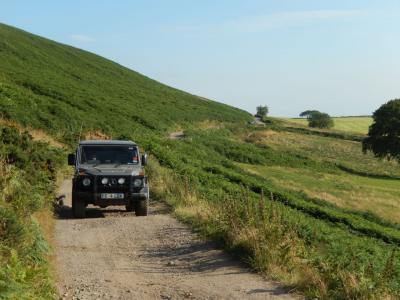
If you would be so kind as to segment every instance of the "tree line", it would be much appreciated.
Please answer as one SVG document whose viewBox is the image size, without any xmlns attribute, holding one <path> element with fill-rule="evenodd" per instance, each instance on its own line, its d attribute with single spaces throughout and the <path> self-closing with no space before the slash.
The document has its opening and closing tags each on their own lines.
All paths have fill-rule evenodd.
<svg viewBox="0 0 400 300">
<path fill-rule="evenodd" d="M 320 112 L 316 110 L 307 110 L 301 113 L 300 112 L 300 117 L 305 117 L 307 118 L 309 127 L 318 128 L 326 128 L 328 129 L 333 127 L 334 126 L 334 122 L 332 118 L 326 113 Z M 255 117 L 261 120 L 262 121 L 264 121 L 268 114 L 269 110 L 268 106 L 264 105 L 260 105 L 256 107 L 256 112 Z"/>
</svg>

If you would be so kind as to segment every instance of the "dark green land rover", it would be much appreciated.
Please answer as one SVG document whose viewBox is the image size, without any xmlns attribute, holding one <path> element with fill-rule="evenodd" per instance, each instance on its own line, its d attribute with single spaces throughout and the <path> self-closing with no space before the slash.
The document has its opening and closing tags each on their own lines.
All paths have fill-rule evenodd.
<svg viewBox="0 0 400 300">
<path fill-rule="evenodd" d="M 104 208 L 108 206 L 124 205 L 127 211 L 135 211 L 136 216 L 146 216 L 148 212 L 149 190 L 147 179 L 144 173 L 144 167 L 147 161 L 147 154 L 140 155 L 138 145 L 131 141 L 109 140 L 86 140 L 79 143 L 75 154 L 68 155 L 68 164 L 75 167 L 72 191 L 72 209 L 74 217 L 81 218 L 85 217 L 85 210 L 88 204 L 92 204 Z"/>
</svg>

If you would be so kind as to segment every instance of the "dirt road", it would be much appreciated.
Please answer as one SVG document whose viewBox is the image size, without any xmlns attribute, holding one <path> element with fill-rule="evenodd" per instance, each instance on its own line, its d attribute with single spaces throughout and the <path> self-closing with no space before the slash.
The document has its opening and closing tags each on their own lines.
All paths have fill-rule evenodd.
<svg viewBox="0 0 400 300">
<path fill-rule="evenodd" d="M 88 208 L 87 219 L 72 219 L 70 210 L 71 202 L 71 181 L 65 181 L 60 188 L 60 193 L 65 195 L 64 205 L 60 211 L 60 216 L 56 224 L 55 236 L 57 269 L 59 279 L 58 288 L 61 299 L 230 299 L 294 299 L 276 284 L 264 280 L 261 276 L 254 274 L 223 252 L 217 249 L 211 244 L 200 240 L 186 227 L 168 214 L 165 206 L 160 203 L 152 203 L 149 217 L 135 217 L 134 213 L 128 213 L 118 207 L 104 209 Z"/>
</svg>

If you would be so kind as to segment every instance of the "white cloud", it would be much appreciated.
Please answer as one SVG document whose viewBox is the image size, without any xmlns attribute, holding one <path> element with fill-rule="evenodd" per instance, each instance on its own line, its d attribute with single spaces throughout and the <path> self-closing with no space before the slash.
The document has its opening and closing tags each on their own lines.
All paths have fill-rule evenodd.
<svg viewBox="0 0 400 300">
<path fill-rule="evenodd" d="M 95 41 L 95 39 L 89 36 L 81 34 L 72 34 L 74 35 L 70 35 L 69 38 L 74 41 L 80 43 L 91 43 Z"/>
<path fill-rule="evenodd" d="M 326 22 L 336 20 L 349 20 L 356 17 L 366 15 L 366 11 L 354 10 L 311 10 L 309 11 L 288 11 L 257 15 L 214 23 L 203 24 L 199 23 L 176 24 L 163 29 L 171 32 L 188 33 L 199 33 L 203 32 L 210 33 L 246 33 L 259 32 L 299 25 L 300 24 L 314 22 Z"/>
<path fill-rule="evenodd" d="M 300 23 L 341 19 L 348 19 L 363 14 L 363 11 L 353 10 L 317 10 L 313 11 L 303 11 L 283 12 L 261 15 L 230 21 L 222 25 L 226 30 L 232 30 L 240 32 L 256 32 L 293 25 L 296 25 Z"/>
</svg>

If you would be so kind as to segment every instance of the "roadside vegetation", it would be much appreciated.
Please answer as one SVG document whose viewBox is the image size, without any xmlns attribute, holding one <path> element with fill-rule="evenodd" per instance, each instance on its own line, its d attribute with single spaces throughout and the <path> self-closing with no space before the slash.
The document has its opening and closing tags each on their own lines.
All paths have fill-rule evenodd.
<svg viewBox="0 0 400 300">
<path fill-rule="evenodd" d="M 13 127 L 0 126 L 0 259 L 0 294 L 2 299 L 26 299 L 53 298 L 56 294 L 49 276 L 49 265 L 46 259 L 49 254 L 50 247 L 44 236 L 41 226 L 50 221 L 42 219 L 51 217 L 52 202 L 54 198 L 53 190 L 56 177 L 56 170 L 61 167 L 62 151 L 51 147 L 47 143 L 34 142 L 28 133 L 21 133 Z"/>
<path fill-rule="evenodd" d="M 207 131 L 187 130 L 185 140 L 167 142 L 166 151 L 148 146 L 161 163 L 169 172 L 159 168 L 151 172 L 153 180 L 158 180 L 156 185 L 166 187 L 163 193 L 176 208 L 176 214 L 190 223 L 202 233 L 219 241 L 229 249 L 244 256 L 254 267 L 293 286 L 310 297 L 348 299 L 398 297 L 399 267 L 398 249 L 400 233 L 398 224 L 388 218 L 384 219 L 369 211 L 369 202 L 365 202 L 363 207 L 338 206 L 320 195 L 310 195 L 301 190 L 286 188 L 294 182 L 302 189 L 308 186 L 326 184 L 332 193 L 343 189 L 343 183 L 336 186 L 327 178 L 320 182 L 319 177 L 343 175 L 353 181 L 369 179 L 369 175 L 356 175 L 345 171 L 330 161 L 317 160 L 310 156 L 282 150 L 276 150 L 269 146 L 237 139 L 237 132 L 244 134 L 254 133 L 254 128 L 243 129 L 233 127 Z M 282 182 L 277 182 L 277 172 L 256 173 L 250 172 L 248 168 L 285 169 Z M 350 202 L 349 193 L 337 196 Z M 303 179 L 303 173 L 310 174 L 310 183 Z M 160 180 L 154 173 L 166 174 Z M 361 144 L 358 142 L 358 152 L 361 156 Z M 362 206 L 363 200 L 361 195 L 357 200 Z M 262 132 L 269 129 L 259 129 L 255 132 Z"/>
<path fill-rule="evenodd" d="M 360 148 L 363 135 L 339 131 L 312 129 L 276 119 L 268 119 L 265 128 L 248 125 L 252 118 L 248 113 L 167 87 L 116 64 L 89 53 L 43 39 L 0 24 L 0 107 L 3 119 L 11 120 L 25 127 L 40 129 L 57 141 L 67 144 L 70 150 L 75 145 L 82 126 L 82 136 L 92 136 L 133 139 L 152 155 L 148 169 L 153 194 L 171 204 L 176 215 L 204 236 L 214 240 L 258 270 L 310 298 L 333 299 L 395 299 L 400 297 L 400 235 L 399 216 L 395 213 L 399 191 L 396 187 L 400 172 L 396 162 L 380 161 L 371 154 L 363 155 Z M 31 175 L 25 169 L 29 166 L 41 175 L 23 190 L 10 188 L 12 181 L 3 181 L 2 197 L 19 199 L 20 192 L 39 195 L 42 204 L 31 209 L 29 205 L 20 205 L 15 209 L 9 201 L 2 201 L 1 208 L 15 214 L 25 209 L 26 215 L 17 219 L 28 229 L 33 213 L 51 202 L 54 181 L 46 164 L 49 157 L 53 170 L 61 169 L 60 157 L 63 153 L 47 144 L 36 142 L 23 134 L 29 141 L 33 153 L 41 157 L 32 163 L 18 163 L 4 153 L 4 168 L 19 169 L 28 181 Z M 45 257 L 49 252 L 44 246 L 41 253 L 28 247 L 17 256 L 30 262 L 30 255 L 36 252 L 38 259 L 33 261 L 43 267 L 42 276 L 24 277 L 15 281 L 20 293 L 29 299 L 30 287 L 47 286 L 34 292 L 46 299 L 52 294 Z M 23 243 L 8 243 L 1 269 L 18 269 L 11 258 Z M 169 133 L 177 130 L 185 132 L 180 139 L 169 139 Z M 25 153 L 21 144 L 12 143 L 17 152 Z M 2 292 L 17 293 L 7 283 Z"/>
</svg>

